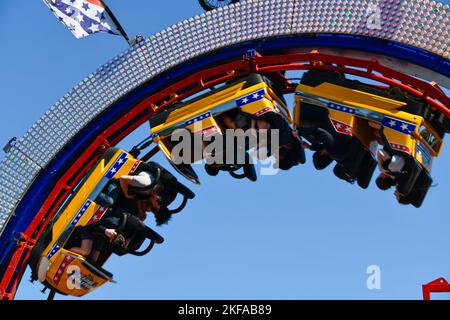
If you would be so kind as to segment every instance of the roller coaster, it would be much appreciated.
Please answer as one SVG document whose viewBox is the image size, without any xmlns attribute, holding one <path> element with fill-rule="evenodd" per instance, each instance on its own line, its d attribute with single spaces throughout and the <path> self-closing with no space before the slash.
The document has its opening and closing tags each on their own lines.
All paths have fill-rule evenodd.
<svg viewBox="0 0 450 320">
<path fill-rule="evenodd" d="M 160 150 L 180 173 L 193 183 L 199 180 L 190 165 L 179 165 L 174 162 L 170 138 L 176 128 L 185 128 L 200 135 L 219 134 L 228 129 L 224 116 L 237 111 L 254 120 L 268 114 L 279 116 L 295 131 L 304 132 L 302 148 L 314 150 L 318 158 L 323 154 L 316 150 L 317 140 L 307 129 L 319 127 L 331 133 L 348 151 L 345 157 L 331 157 L 326 165 L 335 161 L 335 175 L 367 189 L 377 166 L 377 152 L 373 147 L 373 141 L 406 161 L 397 179 L 398 202 L 420 208 L 432 183 L 431 170 L 433 160 L 442 151 L 444 135 L 450 131 L 450 99 L 442 88 L 450 89 L 450 10 L 448 5 L 435 1 L 360 0 L 348 1 L 246 0 L 213 10 L 174 25 L 146 39 L 140 38 L 135 44 L 91 74 L 65 95 L 41 117 L 23 137 L 10 141 L 6 149 L 7 154 L 0 166 L 2 181 L 0 192 L 0 295 L 2 299 L 13 299 L 26 268 L 31 267 L 35 277 L 55 292 L 82 297 L 105 283 L 114 281 L 112 274 L 69 250 L 77 227 L 86 227 L 102 218 L 107 209 L 97 201 L 98 194 L 108 181 L 121 174 L 132 174 L 141 163 L 148 160 Z M 146 121 L 150 123 L 150 142 L 158 147 L 140 159 L 137 150 L 124 151 L 113 147 Z M 140 225 L 141 234 L 128 253 L 144 255 L 164 239 L 145 225 Z M 77 265 L 84 277 L 82 288 L 66 291 L 59 285 L 67 280 L 66 268 Z M 226 169 L 236 178 L 247 178 L 255 182 L 257 177 L 251 165 L 246 164 Z M 194 196 L 189 189 L 174 181 L 185 200 L 182 207 Z M 285 102 L 284 95 L 296 95 L 292 114 Z M 289 79 L 286 72 L 303 71 L 301 79 Z M 146 239 L 150 240 L 148 248 L 138 251 Z M 193 129 L 194 122 L 200 126 L 200 132 Z M 429 298 L 430 287 L 423 287 Z M 299 156 L 298 165 L 305 161 Z M 237 173 L 243 167 L 244 174 Z"/>
</svg>

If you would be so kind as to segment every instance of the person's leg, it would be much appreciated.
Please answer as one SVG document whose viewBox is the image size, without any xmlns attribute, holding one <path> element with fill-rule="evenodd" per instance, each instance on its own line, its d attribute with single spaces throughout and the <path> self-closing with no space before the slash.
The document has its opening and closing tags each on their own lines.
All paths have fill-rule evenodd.
<svg viewBox="0 0 450 320">
<path fill-rule="evenodd" d="M 93 245 L 91 253 L 89 257 L 89 260 L 94 263 L 98 263 L 97 262 L 99 259 L 100 254 L 104 246 L 106 245 L 107 241 L 104 236 L 96 236 L 93 241 Z"/>
<path fill-rule="evenodd" d="M 81 247 L 75 247 L 70 249 L 70 251 L 81 255 L 85 257 L 88 257 L 91 253 L 93 245 L 93 240 L 91 239 L 83 239 L 81 243 Z"/>
<path fill-rule="evenodd" d="M 114 203 L 118 196 L 120 191 L 119 186 L 118 184 L 114 182 L 110 182 L 106 187 L 104 191 L 99 194 L 95 201 L 97 203 L 103 207 L 108 208 L 109 208 L 113 207 Z"/>
<path fill-rule="evenodd" d="M 95 263 L 97 262 L 100 254 L 100 251 L 96 250 L 92 250 L 92 252 L 90 256 L 90 260 Z"/>
</svg>

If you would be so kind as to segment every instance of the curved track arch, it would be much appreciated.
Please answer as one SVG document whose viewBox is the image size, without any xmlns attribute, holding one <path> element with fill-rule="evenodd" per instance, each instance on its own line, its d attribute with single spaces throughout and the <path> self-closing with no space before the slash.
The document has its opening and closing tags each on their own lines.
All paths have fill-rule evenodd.
<svg viewBox="0 0 450 320">
<path fill-rule="evenodd" d="M 30 250 L 59 204 L 68 196 L 89 166 L 98 159 L 105 147 L 114 145 L 158 111 L 170 103 L 233 77 L 241 76 L 253 70 L 269 72 L 280 70 L 313 68 L 314 61 L 330 59 L 343 68 L 348 65 L 366 69 L 365 76 L 381 77 L 384 82 L 395 81 L 408 87 L 425 88 L 424 92 L 414 92 L 436 103 L 435 107 L 449 116 L 449 99 L 436 87 L 394 70 L 389 65 L 412 75 L 420 74 L 429 79 L 438 78 L 441 84 L 449 86 L 450 70 L 449 8 L 442 3 L 425 0 L 404 1 L 396 0 L 362 1 L 292 0 L 247 0 L 182 22 L 138 43 L 91 74 L 62 98 L 14 145 L 1 165 L 2 187 L 0 191 L 0 296 L 6 299 L 13 298 L 26 264 Z M 370 4 L 377 5 L 380 10 L 380 28 L 368 28 L 368 21 L 377 11 L 371 11 Z M 264 57 L 242 58 L 246 51 L 255 49 Z M 349 73 L 364 72 L 356 69 L 348 69 Z M 293 48 L 302 51 L 293 53 Z M 317 48 L 320 52 L 309 52 Z"/>
</svg>

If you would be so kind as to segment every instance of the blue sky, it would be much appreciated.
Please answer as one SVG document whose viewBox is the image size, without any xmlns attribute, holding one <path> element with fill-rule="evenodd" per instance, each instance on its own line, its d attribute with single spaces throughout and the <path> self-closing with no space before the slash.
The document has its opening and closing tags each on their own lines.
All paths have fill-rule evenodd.
<svg viewBox="0 0 450 320">
<path fill-rule="evenodd" d="M 373 184 L 366 190 L 338 181 L 329 169 L 322 172 L 315 171 L 309 158 L 306 165 L 272 176 L 262 176 L 257 183 L 235 180 L 223 173 L 216 177 L 208 177 L 201 167 L 197 168 L 202 183 L 200 187 L 192 186 L 197 196 L 180 215 L 175 217 L 168 225 L 157 229 L 166 239 L 164 244 L 156 247 L 152 254 L 142 258 L 130 257 L 112 257 L 105 267 L 114 274 L 118 284 L 106 285 L 86 298 L 93 299 L 421 299 L 421 285 L 440 276 L 450 278 L 450 243 L 448 197 L 450 186 L 450 174 L 446 164 L 450 163 L 450 152 L 446 145 L 441 156 L 434 164 L 433 173 L 435 184 L 421 209 L 397 204 L 391 191 L 381 192 Z M 0 90 L 1 94 L 0 141 L 2 145 L 14 136 L 21 136 L 56 101 L 89 73 L 127 47 L 122 38 L 101 34 L 77 41 L 55 18 L 41 1 L 10 1 L 0 2 L 0 36 L 3 40 L 0 63 Z M 109 4 L 130 35 L 151 35 L 174 23 L 202 12 L 196 0 L 170 1 L 129 1 L 109 0 Z M 17 299 L 43 299 L 40 283 L 29 284 L 27 272 L 17 295 Z M 366 286 L 366 268 L 377 264 L 381 269 L 381 290 L 368 290 Z M 121 146 L 128 148 L 148 133 L 148 128 L 141 128 L 123 142 Z M 446 293 L 433 298 L 450 298 Z"/>
</svg>

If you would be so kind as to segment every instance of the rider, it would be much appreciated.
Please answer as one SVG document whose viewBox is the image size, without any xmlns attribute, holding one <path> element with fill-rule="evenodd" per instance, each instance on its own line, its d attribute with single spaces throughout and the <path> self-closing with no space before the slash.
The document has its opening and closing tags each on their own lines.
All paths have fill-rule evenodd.
<svg viewBox="0 0 450 320">
<path fill-rule="evenodd" d="M 376 178 L 376 183 L 379 189 L 386 190 L 397 185 L 397 177 L 401 174 L 405 164 L 405 160 L 402 156 L 395 154 L 391 156 L 389 151 L 385 150 L 386 148 L 382 150 L 379 150 L 377 154 L 378 162 L 378 166 L 380 171 L 380 175 Z"/>
<path fill-rule="evenodd" d="M 349 152 L 349 147 L 348 140 L 337 135 L 332 134 L 326 129 L 313 125 L 309 126 L 303 126 L 298 129 L 298 133 L 311 142 L 310 150 L 315 151 L 313 155 L 313 162 L 315 169 L 320 170 L 325 169 L 334 160 L 338 161 L 346 158 Z"/>
<path fill-rule="evenodd" d="M 399 154 L 395 153 L 386 137 L 383 132 L 383 129 L 379 123 L 369 122 L 369 125 L 375 129 L 377 129 L 378 135 L 383 142 L 383 149 L 377 151 L 377 160 L 380 173 L 376 180 L 376 184 L 379 189 L 383 190 L 387 190 L 392 187 L 397 185 L 397 179 L 403 172 L 405 165 L 405 158 Z M 399 199 L 400 195 L 395 196 Z"/>
<path fill-rule="evenodd" d="M 278 167 L 283 170 L 288 170 L 294 166 L 305 163 L 305 154 L 302 142 L 297 132 L 291 128 L 289 124 L 280 114 L 273 112 L 269 112 L 264 114 L 253 120 L 253 128 L 257 129 L 257 134 L 264 130 L 267 130 L 267 141 L 262 141 L 258 139 L 260 146 L 265 145 L 270 151 L 272 143 L 271 139 L 272 137 L 271 130 L 278 130 L 279 144 L 279 150 L 273 154 L 277 161 Z"/>
<path fill-rule="evenodd" d="M 154 162 L 141 162 L 133 176 L 126 175 L 119 178 L 119 180 L 112 180 L 100 194 L 95 201 L 103 207 L 111 208 L 107 216 L 98 222 L 84 229 L 81 236 L 82 242 L 80 248 L 72 248 L 71 251 L 81 254 L 86 257 L 92 254 L 92 260 L 97 261 L 98 255 L 106 240 L 115 241 L 118 237 L 119 233 L 123 233 L 125 240 L 128 235 L 133 234 L 133 226 L 137 224 L 126 223 L 127 219 L 131 222 L 135 216 L 141 221 L 144 221 L 149 211 L 153 212 L 157 225 L 165 224 L 169 221 L 172 215 L 181 211 L 187 203 L 187 199 L 192 199 L 195 195 L 186 187 L 179 182 L 173 175 L 158 164 Z M 173 210 L 169 210 L 168 207 L 177 197 L 179 192 L 184 196 L 184 200 L 178 209 Z"/>
</svg>

